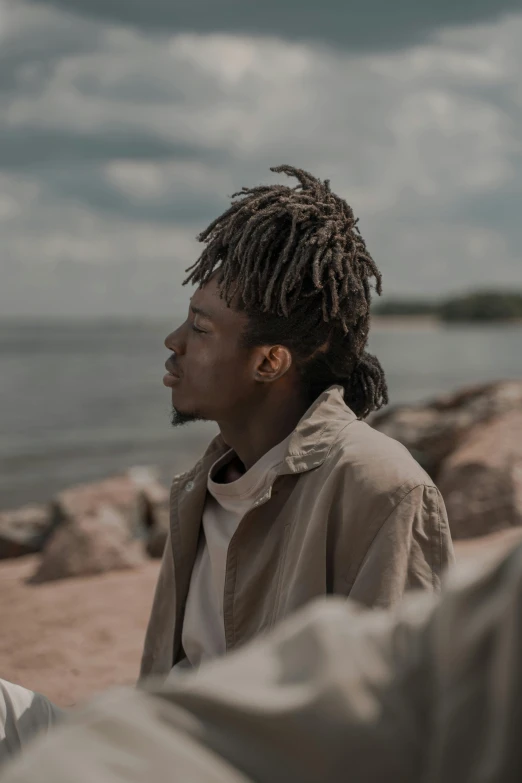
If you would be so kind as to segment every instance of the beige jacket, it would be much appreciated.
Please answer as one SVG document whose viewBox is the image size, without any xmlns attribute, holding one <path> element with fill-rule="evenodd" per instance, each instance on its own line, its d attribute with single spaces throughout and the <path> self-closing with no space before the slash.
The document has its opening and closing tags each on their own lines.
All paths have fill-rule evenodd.
<svg viewBox="0 0 522 783">
<path fill-rule="evenodd" d="M 2 783 L 169 783 L 388 783 L 516 783 L 522 780 L 522 549 L 522 545 L 505 557 L 491 562 L 460 563 L 444 590 L 440 601 L 432 594 L 411 594 L 395 611 L 360 611 L 353 603 L 334 598 L 318 600 L 277 628 L 272 634 L 189 675 L 174 676 L 165 683 L 143 689 L 125 689 L 107 694 L 26 750 L 1 779 Z"/>
<path fill-rule="evenodd" d="M 241 522 L 229 546 L 224 593 L 224 619 L 227 650 L 237 648 L 315 598 L 329 594 L 344 595 L 373 608 L 394 606 L 409 587 L 438 591 L 441 574 L 454 557 L 444 503 L 435 485 L 402 445 L 359 421 L 344 402 L 341 387 L 334 386 L 321 395 L 306 413 L 290 438 L 287 455 L 272 486 Z M 181 632 L 190 579 L 196 555 L 210 467 L 228 449 L 219 435 L 191 471 L 175 478 L 172 485 L 170 531 L 158 581 L 142 659 L 141 676 L 164 675 L 184 656 L 181 644 Z"/>
</svg>

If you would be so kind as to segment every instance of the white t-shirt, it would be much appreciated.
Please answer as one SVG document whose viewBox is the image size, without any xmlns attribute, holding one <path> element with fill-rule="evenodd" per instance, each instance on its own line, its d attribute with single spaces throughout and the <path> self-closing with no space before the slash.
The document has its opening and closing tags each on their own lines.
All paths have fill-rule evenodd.
<svg viewBox="0 0 522 783">
<path fill-rule="evenodd" d="M 289 437 L 270 450 L 241 477 L 231 483 L 223 484 L 212 481 L 218 471 L 236 456 L 231 449 L 210 468 L 207 485 L 208 493 L 202 519 L 203 532 L 190 582 L 182 633 L 182 645 L 188 660 L 181 662 L 181 669 L 188 665 L 196 667 L 207 660 L 223 655 L 226 651 L 223 611 L 224 590 L 227 555 L 230 542 L 241 520 L 277 476 L 277 470 L 287 451 Z"/>
</svg>

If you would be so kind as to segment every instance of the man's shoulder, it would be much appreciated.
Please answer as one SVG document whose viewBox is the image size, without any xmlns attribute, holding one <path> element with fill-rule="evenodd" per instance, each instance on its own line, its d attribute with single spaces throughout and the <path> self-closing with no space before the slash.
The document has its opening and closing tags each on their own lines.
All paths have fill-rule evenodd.
<svg viewBox="0 0 522 783">
<path fill-rule="evenodd" d="M 394 493 L 401 488 L 405 491 L 421 485 L 434 487 L 434 482 L 403 444 L 376 430 L 365 422 L 357 420 L 341 430 L 333 443 L 324 466 L 330 471 L 342 472 L 346 481 L 355 481 L 361 489 L 365 486 L 378 493 Z"/>
</svg>

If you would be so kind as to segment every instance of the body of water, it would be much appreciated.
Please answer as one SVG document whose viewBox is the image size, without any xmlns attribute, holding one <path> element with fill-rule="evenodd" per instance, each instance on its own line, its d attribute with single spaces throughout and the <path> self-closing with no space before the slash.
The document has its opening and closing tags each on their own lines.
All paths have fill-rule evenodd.
<svg viewBox="0 0 522 783">
<path fill-rule="evenodd" d="M 106 323 L 83 324 L 71 323 L 13 323 L 0 325 L 0 509 L 49 499 L 55 491 L 79 482 L 102 478 L 134 465 L 157 464 L 165 478 L 192 465 L 215 431 L 213 425 L 200 423 L 173 430 L 169 423 L 170 392 L 161 385 L 167 353 L 162 341 L 171 328 L 165 323 Z M 522 326 L 402 326 L 386 323 L 373 326 L 370 348 L 379 357 L 387 373 L 392 403 L 416 402 L 466 385 L 500 379 L 522 377 Z"/>
</svg>

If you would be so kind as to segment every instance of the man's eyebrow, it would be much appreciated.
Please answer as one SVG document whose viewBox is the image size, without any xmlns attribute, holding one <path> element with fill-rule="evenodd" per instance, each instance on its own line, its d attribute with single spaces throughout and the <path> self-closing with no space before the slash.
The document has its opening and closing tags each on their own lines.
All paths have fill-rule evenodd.
<svg viewBox="0 0 522 783">
<path fill-rule="evenodd" d="M 207 319 L 212 320 L 212 315 L 206 311 L 196 306 L 191 303 L 190 308 L 193 314 L 198 315 L 202 317 Z"/>
</svg>

